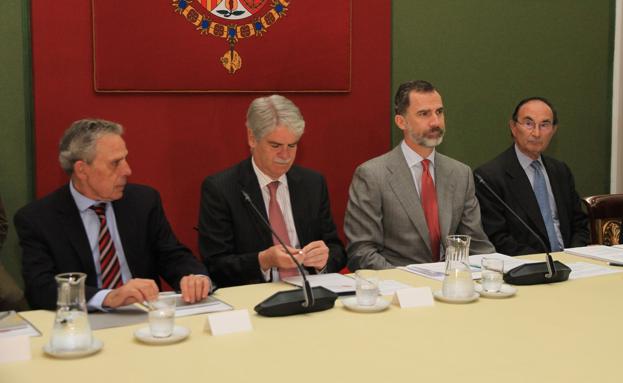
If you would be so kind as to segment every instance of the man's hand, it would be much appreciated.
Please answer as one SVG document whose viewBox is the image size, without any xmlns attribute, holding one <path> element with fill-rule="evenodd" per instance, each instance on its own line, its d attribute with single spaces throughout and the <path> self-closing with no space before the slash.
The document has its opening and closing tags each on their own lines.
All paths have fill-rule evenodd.
<svg viewBox="0 0 623 383">
<path fill-rule="evenodd" d="M 296 268 L 296 265 L 285 251 L 281 245 L 275 245 L 259 253 L 258 257 L 261 269 L 265 271 L 273 267 L 284 268 Z M 302 263 L 305 256 L 299 249 L 288 247 L 288 249 L 297 260 Z"/>
<path fill-rule="evenodd" d="M 158 287 L 154 281 L 150 279 L 137 279 L 139 278 L 130 280 L 122 286 L 113 290 L 107 294 L 102 304 L 104 307 L 115 308 L 138 302 L 148 301 L 157 299 L 159 291 Z"/>
<path fill-rule="evenodd" d="M 313 267 L 317 270 L 322 270 L 326 265 L 328 260 L 329 254 L 329 249 L 323 241 L 319 240 L 310 243 L 302 249 L 304 257 L 303 265 L 307 267 Z"/>
<path fill-rule="evenodd" d="M 180 286 L 183 300 L 188 303 L 194 303 L 198 301 L 202 300 L 208 296 L 210 290 L 211 284 L 210 278 L 204 275 L 200 275 L 190 274 L 182 278 L 180 282 Z"/>
</svg>

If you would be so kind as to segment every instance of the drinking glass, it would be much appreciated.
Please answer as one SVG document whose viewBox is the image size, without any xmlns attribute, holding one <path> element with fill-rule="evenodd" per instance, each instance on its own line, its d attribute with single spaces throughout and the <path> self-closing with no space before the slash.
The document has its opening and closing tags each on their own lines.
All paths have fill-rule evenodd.
<svg viewBox="0 0 623 383">
<path fill-rule="evenodd" d="M 173 295 L 161 295 L 158 299 L 150 302 L 149 320 L 149 326 L 152 337 L 157 338 L 164 338 L 169 337 L 173 333 L 176 303 L 176 297 Z"/>
<path fill-rule="evenodd" d="M 482 267 L 481 280 L 481 284 L 484 291 L 489 292 L 498 292 L 501 290 L 503 282 L 503 271 L 504 265 L 503 260 L 494 258 L 483 258 L 481 262 Z"/>
<path fill-rule="evenodd" d="M 379 281 L 378 272 L 374 270 L 359 270 L 355 272 L 356 282 L 356 298 L 358 306 L 371 306 L 375 305 L 379 296 Z"/>
</svg>

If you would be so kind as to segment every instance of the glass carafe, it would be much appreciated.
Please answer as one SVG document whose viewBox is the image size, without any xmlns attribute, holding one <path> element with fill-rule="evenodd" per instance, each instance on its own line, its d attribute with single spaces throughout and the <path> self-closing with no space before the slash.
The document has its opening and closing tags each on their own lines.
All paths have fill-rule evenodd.
<svg viewBox="0 0 623 383">
<path fill-rule="evenodd" d="M 88 350 L 92 344 L 92 335 L 87 315 L 87 311 L 85 297 L 85 284 L 86 274 L 82 273 L 63 273 L 55 276 L 58 291 L 56 315 L 50 343 L 52 351 L 57 353 L 81 351 Z"/>
<path fill-rule="evenodd" d="M 445 262 L 445 275 L 442 287 L 442 293 L 446 298 L 461 299 L 467 299 L 473 296 L 474 292 L 474 284 L 469 263 L 469 249 L 471 237 L 467 235 L 450 235 L 446 237 Z"/>
</svg>

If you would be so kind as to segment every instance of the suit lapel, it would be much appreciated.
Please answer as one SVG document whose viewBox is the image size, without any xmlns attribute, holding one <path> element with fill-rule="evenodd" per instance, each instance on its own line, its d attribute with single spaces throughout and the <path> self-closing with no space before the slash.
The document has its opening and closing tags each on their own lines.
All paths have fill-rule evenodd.
<svg viewBox="0 0 623 383">
<path fill-rule="evenodd" d="M 238 177 L 241 189 L 248 193 L 253 203 L 257 208 L 265 220 L 268 222 L 268 216 L 257 177 L 252 167 L 251 159 L 250 157 L 240 165 Z M 241 194 L 240 196 L 242 202 L 246 208 L 249 216 L 250 222 L 255 222 L 254 226 L 257 234 L 267 246 L 271 246 L 273 244 L 271 233 L 265 226 L 249 204 Z"/>
<path fill-rule="evenodd" d="M 140 270 L 143 263 L 138 259 L 140 252 L 137 248 L 139 235 L 137 231 L 138 227 L 138 224 L 136 220 L 134 210 L 132 207 L 133 203 L 127 200 L 127 194 L 124 194 L 123 198 L 112 203 L 114 211 L 116 224 L 118 232 L 123 248 L 123 252 L 130 270 Z"/>
<path fill-rule="evenodd" d="M 415 185 L 413 181 L 413 177 L 402 152 L 399 144 L 391 151 L 387 164 L 387 168 L 390 173 L 389 182 L 389 186 L 395 194 L 397 199 L 404 209 L 411 222 L 424 240 L 423 240 L 430 252 L 429 233 L 420 198 Z"/>
<path fill-rule="evenodd" d="M 514 195 L 519 196 L 516 201 L 519 204 L 542 237 L 547 238 L 546 230 L 540 210 L 534 192 L 527 176 L 524 170 L 521 166 L 514 150 L 514 145 L 506 153 L 505 157 L 506 165 L 506 174 L 509 180 L 509 185 Z"/>
<path fill-rule="evenodd" d="M 449 234 L 452 220 L 453 211 L 453 196 L 455 191 L 456 185 L 453 181 L 454 179 L 454 170 L 449 166 L 445 156 L 435 152 L 435 184 L 438 204 L 440 231 L 440 240 L 442 244 L 442 248 L 444 248 L 445 237 Z"/>
<path fill-rule="evenodd" d="M 97 281 L 94 279 L 96 274 L 93 256 L 85 229 L 77 207 L 69 189 L 69 184 L 61 191 L 57 212 L 64 231 L 82 264 L 85 271 L 88 277 L 88 284 L 93 285 L 97 285 Z"/>
<path fill-rule="evenodd" d="M 299 198 L 306 195 L 302 182 L 302 178 L 296 167 L 294 165 L 287 174 L 289 194 L 294 223 L 299 242 L 300 248 L 312 241 L 308 233 L 304 224 L 306 215 L 305 202 L 305 198 Z"/>
</svg>

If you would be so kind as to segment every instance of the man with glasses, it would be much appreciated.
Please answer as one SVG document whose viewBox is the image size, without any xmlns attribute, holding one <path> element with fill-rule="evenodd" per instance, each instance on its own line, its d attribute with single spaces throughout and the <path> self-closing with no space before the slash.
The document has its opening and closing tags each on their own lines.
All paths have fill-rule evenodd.
<svg viewBox="0 0 623 383">
<path fill-rule="evenodd" d="M 494 159 L 478 168 L 475 173 L 481 176 L 489 185 L 541 238 L 550 251 L 560 251 L 567 247 L 586 246 L 589 242 L 588 219 L 582 209 L 580 199 L 575 189 L 573 176 L 568 166 L 562 162 L 542 154 L 547 148 L 558 127 L 557 111 L 547 99 L 540 97 L 530 97 L 519 102 L 514 111 L 509 124 L 514 144 Z M 486 233 L 498 252 L 510 255 L 518 255 L 545 252 L 538 240 L 480 183 L 476 181 L 476 194 L 480 202 L 483 226 Z"/>
</svg>

